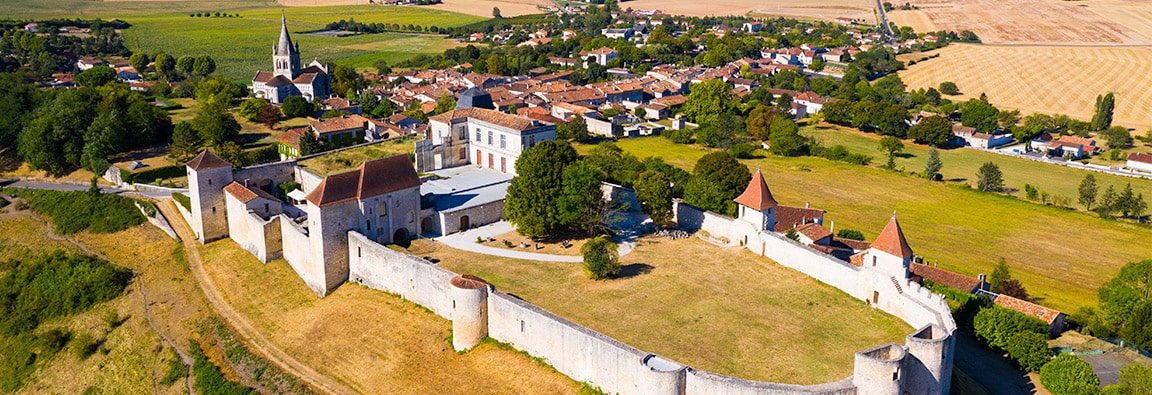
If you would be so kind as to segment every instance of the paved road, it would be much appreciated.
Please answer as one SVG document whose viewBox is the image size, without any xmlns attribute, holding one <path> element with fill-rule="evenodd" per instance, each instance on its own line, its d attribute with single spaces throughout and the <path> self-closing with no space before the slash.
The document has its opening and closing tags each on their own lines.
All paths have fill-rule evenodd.
<svg viewBox="0 0 1152 395">
<path fill-rule="evenodd" d="M 70 191 L 85 191 L 89 188 L 88 184 L 80 184 L 36 181 L 11 180 L 9 181 L 0 181 L 0 187 L 12 187 L 51 190 Z M 129 191 L 105 185 L 101 185 L 100 189 L 102 193 L 111 194 L 116 194 L 130 196 L 140 196 L 155 199 L 171 198 L 171 193 L 140 191 Z"/>
<path fill-rule="evenodd" d="M 1042 154 L 1032 153 L 1028 154 L 1024 154 L 1013 152 L 1013 149 L 1023 150 L 1021 143 L 1013 146 L 989 149 L 981 149 L 969 147 L 964 148 L 976 149 L 988 152 L 1045 163 L 1069 167 L 1083 170 L 1092 171 L 1120 176 L 1145 179 L 1152 179 L 1152 173 L 1137 172 L 1133 171 L 1111 168 L 1099 165 L 1088 165 L 1075 161 L 1069 161 L 1062 159 L 1049 158 Z"/>
</svg>

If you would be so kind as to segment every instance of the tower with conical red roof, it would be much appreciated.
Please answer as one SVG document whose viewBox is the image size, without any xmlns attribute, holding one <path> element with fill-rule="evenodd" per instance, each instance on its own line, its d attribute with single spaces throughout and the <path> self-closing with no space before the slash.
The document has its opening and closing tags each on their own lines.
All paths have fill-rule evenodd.
<svg viewBox="0 0 1152 395">
<path fill-rule="evenodd" d="M 914 255 L 903 233 L 895 213 L 893 213 L 892 217 L 880 234 L 872 244 L 865 257 L 864 266 L 873 267 L 899 279 L 907 278 L 910 263 Z"/>
<path fill-rule="evenodd" d="M 764 230 L 773 231 L 775 226 L 775 215 L 778 204 L 774 199 L 765 181 L 759 168 L 758 168 L 745 191 L 734 200 L 738 205 L 738 219 L 749 222 L 756 226 L 758 230 Z"/>
</svg>

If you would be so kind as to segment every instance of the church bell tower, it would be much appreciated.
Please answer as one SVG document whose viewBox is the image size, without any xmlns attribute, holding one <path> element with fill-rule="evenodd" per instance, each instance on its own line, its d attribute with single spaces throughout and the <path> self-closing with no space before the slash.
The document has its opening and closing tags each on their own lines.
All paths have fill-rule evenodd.
<svg viewBox="0 0 1152 395">
<path fill-rule="evenodd" d="M 274 75 L 283 76 L 289 79 L 293 79 L 300 74 L 301 68 L 299 54 L 299 48 L 292 43 L 286 24 L 286 17 L 282 12 L 282 27 L 279 40 L 277 44 L 273 49 Z"/>
</svg>

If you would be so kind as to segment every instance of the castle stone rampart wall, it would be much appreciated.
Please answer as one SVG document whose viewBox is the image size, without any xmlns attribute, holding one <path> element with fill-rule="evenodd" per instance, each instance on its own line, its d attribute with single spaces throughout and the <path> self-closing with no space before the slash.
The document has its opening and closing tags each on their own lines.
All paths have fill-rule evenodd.
<svg viewBox="0 0 1152 395">
<path fill-rule="evenodd" d="M 429 309 L 438 315 L 451 320 L 453 308 L 450 286 L 450 281 L 456 274 L 419 258 L 395 251 L 372 241 L 358 232 L 348 231 L 349 280 L 371 288 L 385 290 Z"/>
<path fill-rule="evenodd" d="M 760 382 L 741 379 L 689 368 L 686 375 L 686 394 L 701 395 L 784 395 L 788 394 L 815 395 L 851 395 L 857 393 L 850 377 L 840 381 L 810 385 L 802 385 Z"/>
<path fill-rule="evenodd" d="M 237 243 L 242 248 L 256 256 L 261 262 L 266 263 L 281 256 L 281 230 L 278 215 L 266 220 L 248 211 L 245 205 L 233 197 L 229 196 L 226 198 L 228 213 L 229 237 Z"/>
<path fill-rule="evenodd" d="M 323 265 L 311 248 L 308 231 L 298 224 L 291 218 L 281 213 L 277 218 L 280 218 L 281 232 L 283 249 L 282 253 L 284 258 L 298 275 L 313 292 L 320 294 L 325 288 Z"/>
<path fill-rule="evenodd" d="M 236 182 L 250 186 L 251 188 L 264 187 L 260 183 L 265 180 L 271 181 L 270 191 L 277 191 L 279 183 L 294 181 L 296 162 L 295 160 L 284 161 L 239 168 L 233 170 L 233 178 Z"/>
</svg>

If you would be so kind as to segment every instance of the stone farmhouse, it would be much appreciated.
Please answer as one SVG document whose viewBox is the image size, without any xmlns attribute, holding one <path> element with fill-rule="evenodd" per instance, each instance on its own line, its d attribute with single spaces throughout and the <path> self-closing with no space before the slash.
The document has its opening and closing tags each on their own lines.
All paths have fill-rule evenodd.
<svg viewBox="0 0 1152 395">
<path fill-rule="evenodd" d="M 272 72 L 258 71 L 252 80 L 252 90 L 255 97 L 263 98 L 275 104 L 281 104 L 288 96 L 301 96 L 308 101 L 315 99 L 324 100 L 330 98 L 330 85 L 327 67 L 315 60 L 305 68 L 301 68 L 299 48 L 298 42 L 294 45 L 290 38 L 286 23 L 286 19 L 282 13 L 282 27 L 278 43 L 273 48 L 272 56 L 274 67 Z"/>
<path fill-rule="evenodd" d="M 1133 152 L 1127 157 L 1126 167 L 1131 170 L 1137 171 L 1152 172 L 1152 155 L 1143 153 Z"/>
</svg>

